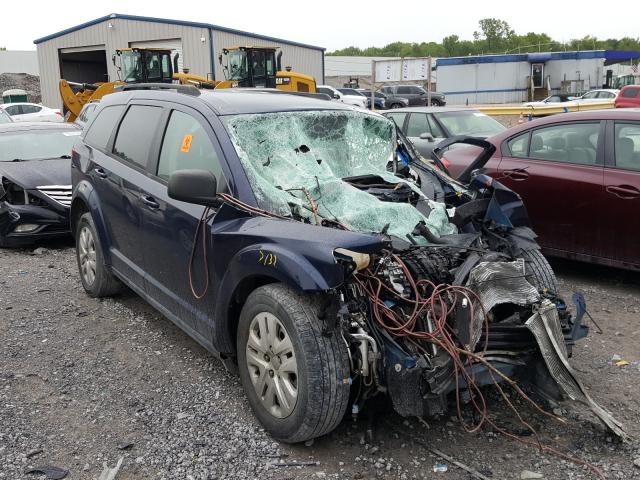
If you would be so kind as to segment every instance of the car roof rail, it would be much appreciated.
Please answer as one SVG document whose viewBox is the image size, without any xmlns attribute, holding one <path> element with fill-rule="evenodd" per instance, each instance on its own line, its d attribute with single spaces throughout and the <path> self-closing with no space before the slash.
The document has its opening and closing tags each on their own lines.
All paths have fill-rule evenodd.
<svg viewBox="0 0 640 480">
<path fill-rule="evenodd" d="M 255 92 L 264 93 L 275 94 L 292 95 L 312 98 L 324 100 L 331 100 L 331 97 L 327 94 L 316 92 L 315 93 L 274 89 L 275 88 L 247 87 L 242 87 L 238 88 L 233 88 L 232 91 L 236 92 L 240 92 L 257 93 Z"/>
<path fill-rule="evenodd" d="M 200 96 L 200 91 L 195 86 L 178 84 L 158 83 L 136 83 L 119 86 L 115 88 L 124 91 L 151 90 L 173 90 L 179 93 L 195 96 Z"/>
</svg>

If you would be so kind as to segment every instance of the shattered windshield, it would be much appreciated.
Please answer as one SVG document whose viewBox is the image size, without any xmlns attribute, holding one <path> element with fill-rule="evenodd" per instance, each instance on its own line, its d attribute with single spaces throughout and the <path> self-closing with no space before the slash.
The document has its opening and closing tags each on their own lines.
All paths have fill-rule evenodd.
<svg viewBox="0 0 640 480">
<path fill-rule="evenodd" d="M 364 232 L 385 232 L 404 239 L 422 220 L 437 235 L 456 233 L 456 227 L 449 223 L 444 204 L 432 202 L 426 198 L 414 184 L 401 179 L 387 170 L 388 164 L 392 162 L 397 144 L 394 125 L 390 120 L 374 115 L 351 111 L 306 111 L 231 116 L 225 120 L 231 138 L 251 184 L 260 207 L 274 213 L 316 223 L 324 219 L 337 222 L 349 229 Z M 426 218 L 412 203 L 385 201 L 355 186 L 363 177 L 369 183 L 389 185 L 391 191 L 409 188 L 425 207 Z"/>
</svg>

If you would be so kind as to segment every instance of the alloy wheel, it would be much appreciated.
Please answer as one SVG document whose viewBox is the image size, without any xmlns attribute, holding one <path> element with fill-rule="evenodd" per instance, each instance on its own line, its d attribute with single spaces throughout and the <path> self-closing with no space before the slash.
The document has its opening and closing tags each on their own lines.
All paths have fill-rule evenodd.
<svg viewBox="0 0 640 480">
<path fill-rule="evenodd" d="M 83 226 L 79 234 L 78 251 L 81 274 L 87 285 L 93 285 L 96 274 L 96 253 L 94 237 L 91 231 L 87 226 Z"/>
</svg>

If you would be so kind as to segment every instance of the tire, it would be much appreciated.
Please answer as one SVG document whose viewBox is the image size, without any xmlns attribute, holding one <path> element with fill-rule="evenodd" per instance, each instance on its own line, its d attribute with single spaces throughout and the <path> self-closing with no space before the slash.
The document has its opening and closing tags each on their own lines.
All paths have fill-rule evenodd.
<svg viewBox="0 0 640 480">
<path fill-rule="evenodd" d="M 265 428 L 275 439 L 289 443 L 297 443 L 327 434 L 339 424 L 345 413 L 349 399 L 350 389 L 348 380 L 350 372 L 347 350 L 341 335 L 331 324 L 331 319 L 321 320 L 323 297 L 300 294 L 281 284 L 271 284 L 259 288 L 250 294 L 241 312 L 238 328 L 237 341 L 238 363 L 241 381 L 253 412 Z M 272 339 L 264 335 L 265 324 L 271 325 Z M 282 343 L 286 345 L 288 336 L 291 348 L 282 347 L 282 353 L 275 355 Z M 276 395 L 276 385 L 280 385 L 280 392 L 288 391 L 289 395 Z M 261 337 L 272 347 L 265 349 Z M 293 371 L 291 358 L 295 361 L 295 375 Z M 265 350 L 271 355 L 265 357 Z M 273 401 L 285 397 L 282 401 Z"/>
<path fill-rule="evenodd" d="M 402 108 L 402 104 L 397 103 L 393 103 L 392 105 L 391 103 L 390 109 L 395 109 Z"/>
<path fill-rule="evenodd" d="M 87 212 L 82 215 L 79 220 L 75 230 L 77 264 L 82 284 L 86 292 L 92 297 L 98 298 L 111 296 L 121 291 L 122 285 L 116 277 L 109 270 L 104 261 L 103 249 L 100 243 L 91 214 Z"/>
<path fill-rule="evenodd" d="M 525 271 L 527 275 L 527 279 L 541 292 L 549 292 L 555 294 L 558 292 L 557 280 L 552 268 L 548 261 L 538 249 L 527 249 L 522 251 L 521 256 L 525 261 Z"/>
<path fill-rule="evenodd" d="M 432 98 L 431 103 L 431 105 L 434 106 L 438 107 L 442 106 L 442 102 L 441 102 L 438 100 L 433 100 Z"/>
</svg>

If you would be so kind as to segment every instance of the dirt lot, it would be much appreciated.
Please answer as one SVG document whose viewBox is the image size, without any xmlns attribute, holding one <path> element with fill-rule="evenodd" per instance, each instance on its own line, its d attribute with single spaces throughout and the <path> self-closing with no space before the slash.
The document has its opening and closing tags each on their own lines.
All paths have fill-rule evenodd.
<svg viewBox="0 0 640 480">
<path fill-rule="evenodd" d="M 413 419 L 405 420 L 388 411 L 353 421 L 348 417 L 334 433 L 307 446 L 279 445 L 263 432 L 251 414 L 237 379 L 209 354 L 131 292 L 103 302 L 86 297 L 77 278 L 74 251 L 69 243 L 47 245 L 46 251 L 0 249 L 0 479 L 45 478 L 22 473 L 31 466 L 54 465 L 69 470 L 68 479 L 96 479 L 106 464 L 113 468 L 120 457 L 124 458 L 117 479 L 312 478 L 465 479 L 474 478 L 459 468 L 434 456 L 426 447 L 432 446 L 492 479 L 521 479 L 525 469 L 558 480 L 596 478 L 585 468 L 520 445 L 489 430 L 468 435 L 454 417 L 429 421 L 429 428 Z M 624 422 L 631 433 L 640 437 L 640 281 L 636 274 L 566 262 L 554 262 L 566 299 L 575 289 L 585 293 L 590 311 L 605 332 L 600 335 L 594 333 L 577 347 L 572 361 L 594 398 Z M 543 442 L 598 466 L 607 479 L 640 479 L 640 449 L 638 443 L 619 445 L 583 407 L 566 403 L 556 411 L 569 420 L 565 426 L 540 416 L 516 400 L 525 418 L 540 431 Z M 496 395 L 490 395 L 492 417 L 498 425 L 518 434 L 520 427 Z M 320 463 L 303 466 L 270 466 L 282 462 Z M 435 463 L 447 464 L 448 472 L 433 473 Z M 614 354 L 631 363 L 622 367 L 614 365 Z"/>
</svg>

